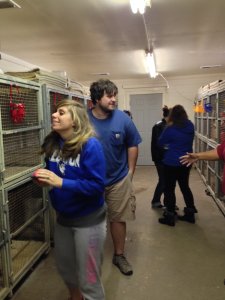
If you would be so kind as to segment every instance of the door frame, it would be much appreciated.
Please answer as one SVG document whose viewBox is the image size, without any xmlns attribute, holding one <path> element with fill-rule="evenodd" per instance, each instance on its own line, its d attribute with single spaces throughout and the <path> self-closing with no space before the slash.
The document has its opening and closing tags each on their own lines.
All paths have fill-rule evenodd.
<svg viewBox="0 0 225 300">
<path fill-rule="evenodd" d="M 168 103 L 168 97 L 167 88 L 165 87 L 154 87 L 156 88 L 150 87 L 140 87 L 136 86 L 132 87 L 132 86 L 127 87 L 127 88 L 123 86 L 124 90 L 124 98 L 123 96 L 124 102 L 122 106 L 122 107 L 127 110 L 130 110 L 130 96 L 138 94 L 138 95 L 149 94 L 161 93 L 162 95 L 162 105 L 164 105 L 167 101 Z"/>
<path fill-rule="evenodd" d="M 123 107 L 128 110 L 131 111 L 130 100 L 131 102 L 131 96 L 134 95 L 142 95 L 161 94 L 162 96 L 162 106 L 165 105 L 166 102 L 168 102 L 168 95 L 167 88 L 161 87 L 154 87 L 156 88 L 150 87 L 144 87 L 130 86 L 127 88 L 126 89 L 123 85 L 124 91 L 124 97 L 121 99 L 124 99 Z"/>
</svg>

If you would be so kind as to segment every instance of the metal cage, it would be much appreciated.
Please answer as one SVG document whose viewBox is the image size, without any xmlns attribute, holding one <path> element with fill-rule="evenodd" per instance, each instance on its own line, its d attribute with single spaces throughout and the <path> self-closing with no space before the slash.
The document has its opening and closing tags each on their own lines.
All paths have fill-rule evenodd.
<svg viewBox="0 0 225 300">
<path fill-rule="evenodd" d="M 45 118 L 45 135 L 47 135 L 51 130 L 51 117 L 55 110 L 56 105 L 62 100 L 67 99 L 71 99 L 75 101 L 77 101 L 85 105 L 86 107 L 86 100 L 85 96 L 80 95 L 76 94 L 73 92 L 66 89 L 62 89 L 44 84 L 42 87 L 43 106 L 44 106 L 45 115 L 44 120 Z M 50 236 L 52 243 L 53 241 L 53 236 L 54 228 L 56 220 L 56 215 L 54 210 L 50 204 L 49 208 L 50 212 Z"/>
<path fill-rule="evenodd" d="M 44 84 L 41 86 L 37 83 L 13 77 L 0 75 L 0 185 L 0 271 L 0 300 L 12 293 L 12 291 L 15 286 L 30 269 L 39 258 L 43 254 L 49 251 L 50 245 L 50 237 L 53 237 L 53 231 L 55 220 L 55 212 L 50 208 L 47 190 L 35 185 L 31 178 L 32 172 L 38 168 L 44 167 L 44 162 L 40 155 L 40 148 L 44 138 L 51 130 L 51 115 L 55 110 L 56 104 L 63 99 L 69 98 L 75 101 L 79 101 L 86 105 L 87 99 L 83 96 L 65 89 L 51 87 Z"/>
<path fill-rule="evenodd" d="M 4 76 L 0 75 L 0 185 L 0 264 L 1 268 L 0 277 L 0 299 L 12 294 L 12 290 L 21 278 L 26 274 L 41 255 L 49 250 L 50 245 L 49 230 L 49 211 L 47 193 L 44 189 L 34 184 L 31 178 L 32 171 L 45 165 L 40 155 L 40 149 L 44 136 L 42 95 L 40 85 L 36 83 L 8 76 Z"/>
<path fill-rule="evenodd" d="M 225 142 L 225 81 L 218 81 L 201 88 L 200 89 L 198 95 L 199 102 L 202 98 L 205 106 L 207 103 L 209 109 L 202 114 L 196 112 L 195 116 L 196 136 L 198 137 L 200 146 L 198 150 L 203 152 L 209 150 L 215 149 L 219 143 Z M 225 197 L 222 192 L 221 185 L 222 178 L 223 174 L 224 162 L 220 161 L 200 161 L 197 165 L 199 171 L 207 187 L 207 189 L 223 213 L 225 215 Z"/>
<path fill-rule="evenodd" d="M 43 138 L 43 119 L 42 106 L 40 90 L 40 86 L 36 84 L 32 85 L 28 85 L 27 83 L 18 82 L 16 83 L 1 79 L 0 82 L 0 102 L 1 114 L 0 119 L 1 123 L 0 128 L 1 129 L 0 136 L 1 159 L 0 160 L 0 171 L 3 175 L 3 180 L 5 183 L 22 177 L 21 176 L 29 173 L 43 163 L 39 153 L 41 142 Z M 24 104 L 24 113 L 23 118 L 19 119 L 13 117 L 10 105 L 11 101 L 16 105 L 20 103 Z M 14 110 L 19 114 L 19 109 L 15 108 Z"/>
<path fill-rule="evenodd" d="M 65 99 L 71 99 L 78 102 L 83 103 L 86 107 L 86 103 L 87 101 L 85 97 L 85 96 L 75 94 L 72 92 L 66 89 L 61 89 L 57 87 L 49 86 L 43 83 L 42 88 L 42 93 L 43 103 L 45 114 L 44 118 L 45 122 L 46 134 L 50 132 L 51 130 L 51 117 L 55 110 L 56 105 L 62 100 Z"/>
<path fill-rule="evenodd" d="M 4 197 L 7 222 L 7 229 L 10 242 L 9 248 L 10 258 L 9 264 L 11 271 L 11 281 L 14 286 L 31 266 L 49 247 L 49 241 L 48 204 L 45 193 L 44 193 L 42 188 L 33 183 L 32 179 L 28 178 L 27 179 L 10 187 L 5 189 L 5 193 Z"/>
</svg>

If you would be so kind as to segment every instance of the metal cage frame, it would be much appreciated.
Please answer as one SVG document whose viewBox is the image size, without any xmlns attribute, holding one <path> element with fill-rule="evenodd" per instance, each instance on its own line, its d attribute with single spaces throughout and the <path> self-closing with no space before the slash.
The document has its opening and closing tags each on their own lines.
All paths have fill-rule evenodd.
<svg viewBox="0 0 225 300">
<path fill-rule="evenodd" d="M 211 104 L 212 108 L 212 112 L 195 113 L 195 126 L 196 130 L 195 135 L 195 145 L 200 146 L 196 150 L 200 152 L 215 149 L 220 142 L 222 141 L 222 136 L 225 141 L 225 81 L 220 81 L 213 83 L 199 89 L 198 96 L 198 101 L 202 100 L 206 102 Z M 206 190 L 207 194 L 211 195 L 220 209 L 225 216 L 225 197 L 221 193 L 221 184 L 222 180 L 221 171 L 221 162 L 217 161 L 213 162 L 207 161 L 201 161 L 196 164 L 196 167 L 202 178 L 206 186 Z M 202 149 L 201 143 L 205 143 L 207 149 Z"/>
</svg>

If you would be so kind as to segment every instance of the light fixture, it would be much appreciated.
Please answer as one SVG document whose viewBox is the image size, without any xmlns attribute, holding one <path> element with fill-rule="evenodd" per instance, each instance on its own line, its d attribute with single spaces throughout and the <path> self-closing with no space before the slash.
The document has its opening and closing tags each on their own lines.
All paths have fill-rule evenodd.
<svg viewBox="0 0 225 300">
<path fill-rule="evenodd" d="M 130 0 L 130 4 L 132 12 L 135 14 L 138 12 L 141 14 L 144 14 L 145 12 L 145 10 L 147 6 L 151 7 L 151 0 Z"/>
<path fill-rule="evenodd" d="M 104 76 L 110 76 L 110 73 L 108 72 L 97 72 L 95 73 L 90 73 L 91 75 Z"/>
<path fill-rule="evenodd" d="M 216 65 L 206 65 L 200 66 L 200 69 L 205 69 L 218 68 L 222 67 L 222 65 L 220 64 Z"/>
<path fill-rule="evenodd" d="M 21 8 L 20 5 L 18 5 L 15 1 L 11 0 L 0 0 L 0 9 L 7 8 Z"/>
<path fill-rule="evenodd" d="M 153 52 L 147 52 L 146 57 L 146 59 L 148 70 L 149 73 L 151 78 L 155 78 L 158 74 L 157 75 L 156 69 L 154 57 Z"/>
</svg>

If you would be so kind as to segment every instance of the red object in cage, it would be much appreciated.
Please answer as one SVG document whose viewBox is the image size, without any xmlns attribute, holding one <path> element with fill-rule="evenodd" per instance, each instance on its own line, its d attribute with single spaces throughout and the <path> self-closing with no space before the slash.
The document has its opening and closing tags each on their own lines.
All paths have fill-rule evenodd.
<svg viewBox="0 0 225 300">
<path fill-rule="evenodd" d="M 25 106 L 24 103 L 13 103 L 13 102 L 12 84 L 10 87 L 10 113 L 11 119 L 14 124 L 19 124 L 23 122 L 26 114 L 25 110 Z M 17 92 L 19 96 L 19 88 L 16 85 Z"/>
<path fill-rule="evenodd" d="M 10 111 L 11 119 L 13 122 L 14 123 L 22 123 L 24 121 L 25 115 L 25 105 L 22 103 L 10 103 Z"/>
</svg>

